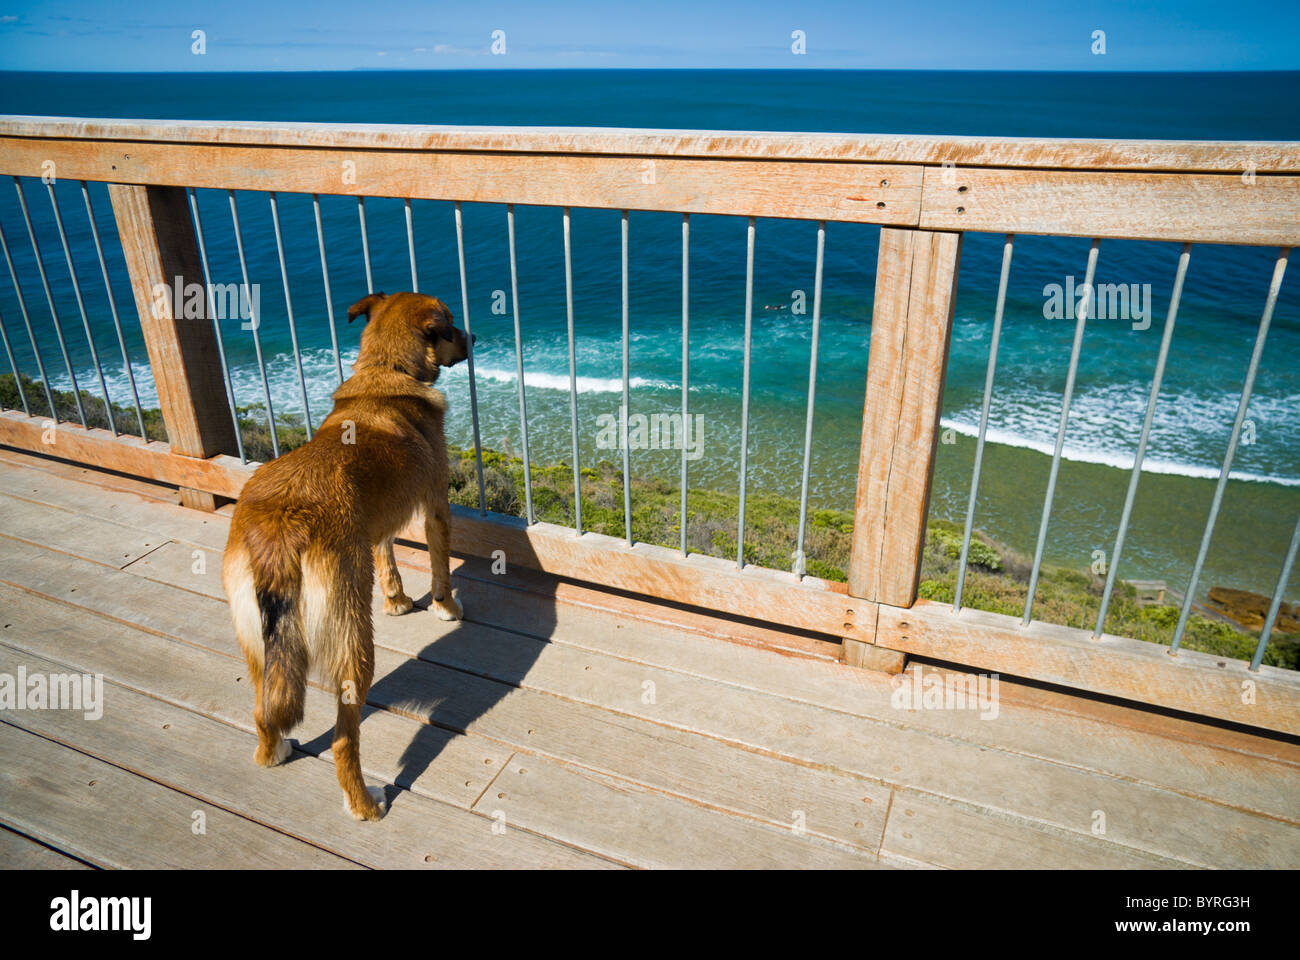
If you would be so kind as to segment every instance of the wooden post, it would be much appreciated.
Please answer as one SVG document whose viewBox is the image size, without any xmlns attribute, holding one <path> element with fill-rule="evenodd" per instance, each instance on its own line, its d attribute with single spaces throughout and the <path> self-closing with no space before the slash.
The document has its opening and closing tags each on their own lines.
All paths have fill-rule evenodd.
<svg viewBox="0 0 1300 960">
<path fill-rule="evenodd" d="M 202 318 L 176 317 L 184 300 L 177 302 L 174 291 L 189 284 L 203 284 L 204 278 L 184 187 L 109 184 L 110 195 L 172 453 L 201 459 L 237 450 L 212 322 L 207 316 L 209 299 L 203 296 Z M 216 506 L 212 493 L 186 487 L 180 487 L 182 504 L 211 511 Z M 167 296 L 157 296 L 163 286 L 168 290 Z"/>
<path fill-rule="evenodd" d="M 873 312 L 848 592 L 853 596 L 901 607 L 912 606 L 916 598 L 952 322 L 962 234 L 882 227 Z"/>
</svg>

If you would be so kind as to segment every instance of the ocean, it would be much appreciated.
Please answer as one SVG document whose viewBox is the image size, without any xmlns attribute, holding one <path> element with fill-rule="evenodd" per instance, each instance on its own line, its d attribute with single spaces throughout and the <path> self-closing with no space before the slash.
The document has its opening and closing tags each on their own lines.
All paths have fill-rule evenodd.
<svg viewBox="0 0 1300 960">
<path fill-rule="evenodd" d="M 1009 136 L 1272 140 L 1300 138 L 1300 97 L 1300 73 L 1119 74 L 836 71 L 583 71 L 579 70 L 234 74 L 0 74 L 0 112 L 84 117 L 596 126 Z M 1207 244 L 1194 248 L 1121 575 L 1185 586 L 1225 450 L 1277 250 Z M 1096 280 L 1134 291 L 1127 315 L 1088 322 L 1046 555 L 1047 561 L 1083 568 L 1110 551 L 1140 428 L 1178 256 L 1178 244 L 1102 241 Z M 1034 545 L 1075 322 L 1047 308 L 1053 286 L 1082 282 L 1089 240 L 1024 236 L 1016 239 L 976 526 L 1026 554 Z M 1284 283 L 1202 584 L 1272 592 L 1300 504 L 1300 284 L 1293 271 Z M 752 488 L 798 496 L 808 383 L 816 225 L 760 219 L 756 234 L 749 481 Z M 862 416 L 878 228 L 828 224 L 810 494 L 813 508 L 852 508 Z M 745 273 L 745 219 L 696 215 L 691 224 L 691 408 L 701 416 L 701 456 L 690 464 L 692 486 L 736 489 Z M 531 453 L 537 462 L 570 457 L 567 342 L 560 210 L 520 207 L 516 209 L 519 295 Z M 963 521 L 1004 238 L 968 233 L 964 242 L 931 515 Z M 619 451 L 598 449 L 599 424 L 620 411 L 620 219 L 618 211 L 574 210 L 572 224 L 582 460 L 620 460 Z M 680 215 L 632 211 L 629 219 L 632 413 L 670 413 L 681 409 Z M 466 254 L 484 445 L 520 451 L 506 210 L 497 205 L 465 205 Z M 306 405 L 318 423 L 337 383 L 310 197 L 284 194 L 279 200 L 292 301 L 309 387 Z M 276 412 L 303 413 L 268 202 L 263 195 L 238 195 L 251 281 L 260 285 L 261 335 Z M 78 183 L 58 182 L 58 196 L 112 399 L 131 403 Z M 346 325 L 346 307 L 367 292 L 355 199 L 321 198 L 342 363 L 355 356 L 358 331 Z M 99 390 L 43 183 L 23 182 L 80 386 Z M 419 286 L 462 313 L 453 213 L 448 203 L 413 203 Z M 69 386 L 13 187 L 0 190 L 0 217 L 55 386 Z M 391 292 L 411 287 L 402 202 L 366 201 L 375 288 Z M 215 283 L 240 279 L 228 202 L 223 192 L 198 192 Z M 240 404 L 260 402 L 262 391 L 250 335 L 236 318 L 221 324 Z M 92 184 L 91 194 L 124 316 L 133 308 L 105 188 Z M 7 270 L 0 277 L 0 311 L 24 374 L 37 374 Z M 439 381 L 451 404 L 450 439 L 470 443 L 467 372 L 461 365 Z M 676 477 L 678 450 L 633 450 L 632 472 Z M 142 344 L 129 322 L 127 341 L 145 406 L 155 402 Z"/>
</svg>

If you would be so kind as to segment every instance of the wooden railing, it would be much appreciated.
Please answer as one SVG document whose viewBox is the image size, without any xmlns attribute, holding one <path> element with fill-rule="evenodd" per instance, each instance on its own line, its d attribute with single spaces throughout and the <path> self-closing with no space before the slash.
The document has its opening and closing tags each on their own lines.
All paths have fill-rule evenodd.
<svg viewBox="0 0 1300 960">
<path fill-rule="evenodd" d="M 596 534 L 458 508 L 453 526 L 455 550 L 482 556 L 503 549 L 517 564 L 638 594 L 840 638 L 845 661 L 896 670 L 907 653 L 1288 733 L 1300 734 L 1300 682 L 1295 673 L 1144 642 L 981 612 L 916 599 L 963 232 L 970 231 L 1292 247 L 1300 237 L 1300 144 L 1037 140 L 669 131 L 173 122 L 4 117 L 0 119 L 0 174 L 108 183 L 170 445 L 61 424 L 56 449 L 42 442 L 43 423 L 18 411 L 0 412 L 0 443 L 178 485 L 187 505 L 212 509 L 215 497 L 236 498 L 253 467 L 237 457 L 213 327 L 158 312 L 150 291 L 179 277 L 204 278 L 185 188 L 207 188 L 738 215 L 877 224 L 881 227 L 850 570 L 845 585 Z"/>
</svg>

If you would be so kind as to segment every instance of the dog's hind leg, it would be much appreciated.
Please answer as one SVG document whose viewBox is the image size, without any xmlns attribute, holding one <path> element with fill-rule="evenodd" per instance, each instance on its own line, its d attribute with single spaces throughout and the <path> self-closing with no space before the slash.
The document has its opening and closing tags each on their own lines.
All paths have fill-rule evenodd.
<svg viewBox="0 0 1300 960">
<path fill-rule="evenodd" d="M 334 735 L 331 748 L 338 780 L 345 794 L 345 805 L 354 818 L 361 820 L 379 820 L 383 815 L 386 807 L 381 787 L 367 787 L 361 770 L 359 750 L 361 714 L 373 675 L 373 656 L 353 664 L 354 676 L 345 679 L 340 687 Z"/>
<path fill-rule="evenodd" d="M 319 553 L 304 563 L 303 607 L 306 630 L 313 657 L 324 679 L 337 690 L 337 713 L 331 749 L 338 781 L 345 795 L 345 807 L 357 820 L 379 820 L 385 809 L 380 788 L 367 788 L 361 769 L 359 747 L 361 716 L 374 673 L 373 631 L 370 607 L 373 574 L 369 549 L 359 547 Z"/>
<path fill-rule="evenodd" d="M 254 760 L 261 766 L 276 766 L 289 757 L 291 749 L 287 741 L 267 723 L 263 700 L 265 649 L 262 627 L 262 621 L 247 555 L 240 549 L 228 549 L 223 564 L 223 582 L 228 596 L 237 639 L 247 662 L 249 679 L 255 692 L 256 700 L 254 719 L 259 741 Z"/>
<path fill-rule="evenodd" d="M 383 541 L 374 548 L 374 558 L 377 575 L 384 597 L 384 613 L 391 616 L 403 615 L 412 609 L 413 603 L 411 599 L 404 591 L 404 587 L 397 568 L 393 548 L 392 538 Z"/>
<path fill-rule="evenodd" d="M 462 607 L 452 594 L 450 575 L 450 527 L 451 511 L 447 498 L 436 498 L 426 506 L 425 529 L 430 558 L 432 581 L 431 586 L 432 608 L 442 620 L 458 620 L 463 618 Z"/>
</svg>

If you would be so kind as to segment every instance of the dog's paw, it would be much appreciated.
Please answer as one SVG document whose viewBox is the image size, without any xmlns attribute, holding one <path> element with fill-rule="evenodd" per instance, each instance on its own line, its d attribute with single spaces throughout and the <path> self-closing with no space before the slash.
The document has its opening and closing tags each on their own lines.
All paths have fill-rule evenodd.
<svg viewBox="0 0 1300 960">
<path fill-rule="evenodd" d="M 371 802 L 359 809 L 353 807 L 345 794 L 343 804 L 344 810 L 352 815 L 357 821 L 376 821 L 382 818 L 386 812 L 387 804 L 382 787 L 368 786 L 366 788 Z"/>
<path fill-rule="evenodd" d="M 403 615 L 411 611 L 413 607 L 413 601 L 403 593 L 395 597 L 386 597 L 384 601 L 384 614 L 391 616 L 398 616 Z"/>
<path fill-rule="evenodd" d="M 441 620 L 448 621 L 462 620 L 464 615 L 462 605 L 453 597 L 449 596 L 443 599 L 434 599 L 432 605 L 434 611 Z"/>
<path fill-rule="evenodd" d="M 292 746 L 288 740 L 281 738 L 274 749 L 268 753 L 263 751 L 260 745 L 255 755 L 255 762 L 259 765 L 265 767 L 272 767 L 277 766 L 285 762 L 292 752 Z"/>
</svg>

